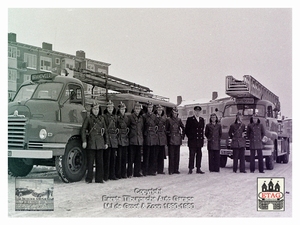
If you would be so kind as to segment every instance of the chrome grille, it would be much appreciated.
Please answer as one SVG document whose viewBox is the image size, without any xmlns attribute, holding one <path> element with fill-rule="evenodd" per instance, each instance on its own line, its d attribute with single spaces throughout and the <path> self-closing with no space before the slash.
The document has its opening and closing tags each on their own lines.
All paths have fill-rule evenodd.
<svg viewBox="0 0 300 225">
<path fill-rule="evenodd" d="M 26 123 L 27 119 L 22 117 L 23 118 L 16 117 L 18 118 L 10 117 L 8 119 L 8 148 L 19 148 L 23 149 L 25 144 L 25 137 Z"/>
<path fill-rule="evenodd" d="M 29 149 L 42 149 L 43 148 L 43 144 L 44 143 L 40 142 L 29 141 L 28 146 Z"/>
</svg>

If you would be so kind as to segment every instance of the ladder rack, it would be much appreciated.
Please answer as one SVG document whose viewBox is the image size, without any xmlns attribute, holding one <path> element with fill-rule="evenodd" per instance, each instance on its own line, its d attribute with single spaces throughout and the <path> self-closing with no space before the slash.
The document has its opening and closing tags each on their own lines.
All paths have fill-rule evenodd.
<svg viewBox="0 0 300 225">
<path fill-rule="evenodd" d="M 273 103 L 278 111 L 280 111 L 280 106 L 279 97 L 277 96 L 268 89 L 254 78 L 252 76 L 248 75 L 244 75 L 242 80 L 238 80 L 236 79 L 232 76 L 226 76 L 226 94 L 232 97 L 237 98 L 254 98 L 263 100 L 267 100 Z"/>
<path fill-rule="evenodd" d="M 150 88 L 141 85 L 122 79 L 109 75 L 103 74 L 105 73 L 91 71 L 86 69 L 74 69 L 68 68 L 74 71 L 74 78 L 78 79 L 84 83 L 103 88 L 107 90 L 111 90 L 116 92 L 118 93 L 110 93 L 106 92 L 105 94 L 108 98 L 109 95 L 124 94 L 131 94 L 158 100 L 166 102 L 169 102 L 169 98 L 157 95 L 152 94 Z M 96 97 L 101 95 L 91 95 L 92 97 Z"/>
<path fill-rule="evenodd" d="M 74 77 L 80 80 L 85 83 L 95 86 L 109 89 L 110 90 L 118 91 L 123 90 L 135 92 L 148 93 L 152 92 L 153 91 L 149 88 L 129 81 L 115 77 L 111 75 L 108 75 L 104 73 L 91 71 L 86 69 L 82 69 L 78 70 L 72 69 L 74 72 Z"/>
</svg>

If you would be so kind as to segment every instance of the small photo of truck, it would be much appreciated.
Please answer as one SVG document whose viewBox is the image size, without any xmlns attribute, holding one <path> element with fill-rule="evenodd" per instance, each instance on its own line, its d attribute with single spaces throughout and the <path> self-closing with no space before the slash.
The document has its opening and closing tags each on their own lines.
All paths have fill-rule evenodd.
<svg viewBox="0 0 300 225">
<path fill-rule="evenodd" d="M 15 192 L 16 196 L 20 197 L 26 195 L 32 194 L 33 192 L 33 190 L 26 188 L 16 188 L 16 194 Z"/>
</svg>

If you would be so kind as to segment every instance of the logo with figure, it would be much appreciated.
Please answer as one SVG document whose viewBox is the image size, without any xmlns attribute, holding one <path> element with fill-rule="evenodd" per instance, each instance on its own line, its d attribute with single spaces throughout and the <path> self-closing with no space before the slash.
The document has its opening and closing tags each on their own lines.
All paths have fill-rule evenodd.
<svg viewBox="0 0 300 225">
<path fill-rule="evenodd" d="M 284 211 L 285 209 L 285 201 L 284 194 L 285 192 L 284 188 L 285 181 L 284 183 L 284 178 L 263 178 L 259 177 L 258 179 L 257 177 L 257 192 L 258 196 L 257 209 L 259 211 Z"/>
</svg>

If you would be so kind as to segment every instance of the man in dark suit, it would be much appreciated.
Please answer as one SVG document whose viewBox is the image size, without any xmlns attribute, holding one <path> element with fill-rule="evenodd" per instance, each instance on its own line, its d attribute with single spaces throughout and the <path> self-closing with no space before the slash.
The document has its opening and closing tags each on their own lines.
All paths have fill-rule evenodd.
<svg viewBox="0 0 300 225">
<path fill-rule="evenodd" d="M 194 116 L 188 117 L 186 124 L 185 133 L 188 138 L 189 156 L 189 164 L 188 166 L 189 170 L 188 174 L 192 174 L 194 166 L 195 158 L 196 156 L 196 163 L 197 173 L 204 174 L 204 172 L 200 170 L 201 166 L 202 154 L 202 149 L 204 141 L 204 128 L 205 124 L 204 120 L 201 116 L 200 118 L 201 107 L 199 106 L 195 106 L 194 109 Z"/>
</svg>

